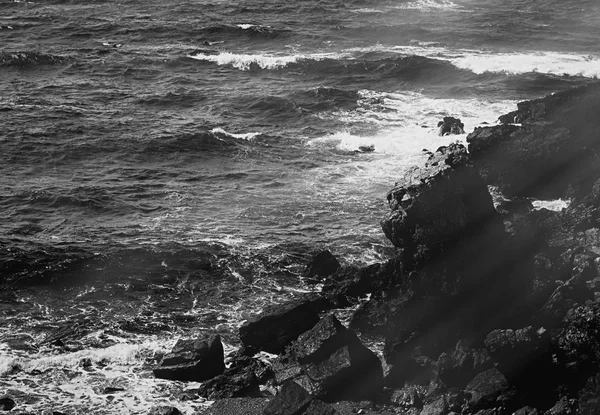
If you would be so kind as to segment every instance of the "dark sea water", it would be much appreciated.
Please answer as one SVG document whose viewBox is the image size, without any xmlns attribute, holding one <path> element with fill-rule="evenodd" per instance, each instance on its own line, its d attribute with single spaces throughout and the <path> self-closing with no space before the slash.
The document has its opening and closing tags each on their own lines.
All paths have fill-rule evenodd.
<svg viewBox="0 0 600 415">
<path fill-rule="evenodd" d="M 466 136 L 438 137 L 436 125 L 445 115 L 462 118 L 467 132 L 514 109 L 517 102 L 583 84 L 600 76 L 600 2 L 547 0 L 285 1 L 278 0 L 216 1 L 97 0 L 41 1 L 0 0 L 0 301 L 3 322 L 0 332 L 0 389 L 16 388 L 33 395 L 20 409 L 66 408 L 72 413 L 95 411 L 102 413 L 143 413 L 150 405 L 174 399 L 169 384 L 140 369 L 179 337 L 201 332 L 220 332 L 229 348 L 237 346 L 236 327 L 269 303 L 279 302 L 314 289 L 299 278 L 311 250 L 329 248 L 343 263 L 360 265 L 385 260 L 393 251 L 377 224 L 386 210 L 385 192 L 412 167 L 424 161 L 423 149 L 431 150 Z M 105 382 L 124 383 L 128 395 L 107 402 L 97 391 Z M 81 371 L 80 360 L 102 361 L 112 371 Z M 178 405 L 191 414 L 198 402 Z M 373 152 L 358 151 L 363 146 L 373 146 Z"/>
</svg>

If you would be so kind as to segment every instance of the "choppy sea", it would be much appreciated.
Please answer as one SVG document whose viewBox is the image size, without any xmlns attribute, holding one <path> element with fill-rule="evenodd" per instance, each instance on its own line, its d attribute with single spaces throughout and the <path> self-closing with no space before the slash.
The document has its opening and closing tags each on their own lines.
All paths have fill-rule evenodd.
<svg viewBox="0 0 600 415">
<path fill-rule="evenodd" d="M 237 347 L 236 327 L 266 306 L 315 290 L 299 277 L 312 250 L 328 248 L 345 264 L 361 265 L 384 260 L 394 251 L 377 223 L 386 211 L 385 193 L 413 166 L 423 163 L 425 152 L 467 136 L 438 137 L 436 125 L 444 116 L 461 117 L 467 133 L 516 108 L 516 103 L 589 82 L 600 75 L 600 3 L 595 0 L 356 0 L 352 1 L 212 0 L 0 0 L 0 365 L 0 390 L 19 397 L 19 411 L 61 410 L 67 413 L 145 413 L 150 406 L 170 402 L 189 414 L 205 405 L 200 399 L 186 399 L 186 385 L 154 379 L 148 367 L 179 338 L 204 333 L 221 333 L 229 351 Z"/>
</svg>

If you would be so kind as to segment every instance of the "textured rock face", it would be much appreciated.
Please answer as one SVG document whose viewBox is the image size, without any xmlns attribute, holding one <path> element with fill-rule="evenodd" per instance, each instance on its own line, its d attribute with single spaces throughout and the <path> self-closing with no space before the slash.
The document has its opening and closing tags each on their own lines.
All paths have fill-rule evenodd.
<svg viewBox="0 0 600 415">
<path fill-rule="evenodd" d="M 558 93 L 541 99 L 519 103 L 518 110 L 499 118 L 503 124 L 520 123 L 522 127 L 507 125 L 479 128 L 468 136 L 469 151 L 489 184 L 497 185 L 506 195 L 536 197 L 542 199 L 551 199 L 577 196 L 588 191 L 600 171 L 595 155 L 600 145 L 597 139 L 600 126 L 600 83 L 586 86 Z"/>
<path fill-rule="evenodd" d="M 390 207 L 390 211 L 381 222 L 384 233 L 396 247 L 408 249 L 418 259 L 424 256 L 431 256 L 451 245 L 491 220 L 496 214 L 489 192 L 475 169 L 471 165 L 465 148 L 459 144 L 453 144 L 448 147 L 443 147 L 431 156 L 423 169 L 414 170 L 407 179 L 392 189 L 387 196 Z"/>
<path fill-rule="evenodd" d="M 291 345 L 287 355 L 281 358 L 275 369 L 277 383 L 283 383 L 291 379 L 299 384 L 313 396 L 329 400 L 341 398 L 352 399 L 371 398 L 381 391 L 383 380 L 382 368 L 381 363 L 375 354 L 363 345 L 353 332 L 347 329 L 333 316 L 329 315 L 325 317 L 309 331 L 303 334 Z"/>
<path fill-rule="evenodd" d="M 443 120 L 438 123 L 438 136 L 464 134 L 464 123 L 462 123 L 460 119 L 452 117 L 444 117 Z"/>
<path fill-rule="evenodd" d="M 493 368 L 477 375 L 465 388 L 466 393 L 470 395 L 468 402 L 469 406 L 474 409 L 483 409 L 504 406 L 511 406 L 516 398 L 515 392 L 505 377 L 497 369 Z"/>
<path fill-rule="evenodd" d="M 220 336 L 216 335 L 207 339 L 187 340 L 179 340 L 170 353 L 164 356 L 158 368 L 153 370 L 156 377 L 170 380 L 191 381 L 202 381 L 210 379 L 221 374 L 225 370 L 223 348 Z"/>
<path fill-rule="evenodd" d="M 245 323 L 240 327 L 239 331 L 240 339 L 244 345 L 252 347 L 272 353 L 280 353 L 291 342 L 296 339 L 299 335 L 313 327 L 319 321 L 319 317 L 313 306 L 305 301 L 293 301 L 266 310 L 253 320 Z"/>
<path fill-rule="evenodd" d="M 386 309 L 387 331 L 384 353 L 387 362 L 392 365 L 388 378 L 389 385 L 400 384 L 408 379 L 421 378 L 433 372 L 433 362 L 437 361 L 440 353 L 455 345 L 459 338 L 479 338 L 497 325 L 508 324 L 519 315 L 532 291 L 532 260 L 523 260 L 494 207 L 487 187 L 472 164 L 463 146 L 455 144 L 441 149 L 432 155 L 424 168 L 417 171 L 406 184 L 397 185 L 388 195 L 391 211 L 382 222 L 383 231 L 397 247 L 402 248 L 401 258 L 404 276 L 397 280 L 396 291 L 371 301 L 372 307 Z"/>
</svg>

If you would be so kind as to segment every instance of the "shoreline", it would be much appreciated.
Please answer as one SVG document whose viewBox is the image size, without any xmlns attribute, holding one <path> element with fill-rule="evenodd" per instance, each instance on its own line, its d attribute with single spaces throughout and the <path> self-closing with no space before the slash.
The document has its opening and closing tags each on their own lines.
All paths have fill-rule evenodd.
<svg viewBox="0 0 600 415">
<path fill-rule="evenodd" d="M 600 131 L 600 81 L 518 105 L 518 110 L 500 117 L 500 125 L 477 128 L 467 136 L 468 149 L 455 143 L 437 150 L 424 167 L 416 170 L 411 182 L 398 183 L 387 195 L 391 210 L 381 222 L 385 234 L 399 250 L 388 262 L 362 267 L 335 265 L 333 256 L 314 256 L 303 276 L 323 284 L 323 290 L 278 306 L 245 323 L 242 330 L 259 332 L 253 341 L 242 335 L 242 349 L 228 353 L 226 373 L 203 383 L 181 384 L 180 399 L 195 403 L 187 408 L 195 413 L 261 413 L 268 405 L 275 412 L 291 402 L 280 386 L 293 383 L 306 392 L 295 413 L 363 413 L 466 414 L 543 413 L 556 414 L 591 411 L 600 394 L 600 337 L 600 281 L 600 211 L 596 208 L 600 195 L 600 162 L 596 158 L 595 131 Z M 383 338 L 383 357 L 387 369 L 373 377 L 371 392 L 352 404 L 340 383 L 365 386 L 362 358 L 355 361 L 353 355 L 370 356 L 349 333 L 358 332 L 359 338 Z M 349 319 L 348 332 L 332 322 L 320 332 L 307 335 L 335 309 L 358 307 Z M 533 206 L 531 199 L 571 201 L 567 207 L 553 211 Z M 292 332 L 274 348 L 264 346 L 270 331 Z M 255 356 L 260 350 L 279 355 L 270 366 Z M 150 359 L 156 366 L 171 349 L 163 344 Z M 17 403 L 32 402 L 31 397 L 8 392 L 7 397 Z M 494 205 L 488 186 L 496 187 L 504 199 Z M 118 400 L 128 385 L 104 386 L 118 388 L 107 394 Z M 345 361 L 331 358 L 342 350 L 353 350 Z M 214 399 L 213 409 L 191 409 L 194 405 L 205 406 Z M 295 306 L 305 310 L 290 321 Z M 266 328 L 251 328 L 267 319 Z M 307 357 L 297 350 L 314 349 Z M 293 368 L 295 375 L 282 376 Z M 177 407 L 179 402 L 162 402 Z M 269 372 L 258 377 L 257 370 Z"/>
</svg>

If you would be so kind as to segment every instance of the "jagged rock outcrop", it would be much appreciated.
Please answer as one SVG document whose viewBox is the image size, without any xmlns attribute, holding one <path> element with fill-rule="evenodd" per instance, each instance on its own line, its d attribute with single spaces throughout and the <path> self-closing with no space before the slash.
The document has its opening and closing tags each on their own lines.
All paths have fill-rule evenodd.
<svg viewBox="0 0 600 415">
<path fill-rule="evenodd" d="M 488 183 L 498 186 L 507 196 L 527 196 L 542 199 L 549 199 L 578 197 L 588 192 L 600 173 L 600 164 L 598 160 L 600 120 L 597 113 L 600 106 L 600 82 L 561 92 L 536 100 L 518 103 L 518 110 L 500 117 L 501 126 L 478 128 L 467 137 L 470 153 Z M 508 125 L 516 122 L 523 126 Z"/>
<path fill-rule="evenodd" d="M 344 266 L 327 273 L 323 293 L 330 307 L 371 295 L 353 314 L 349 327 L 364 334 L 383 336 L 387 374 L 383 381 L 379 360 L 331 315 L 316 324 L 314 313 L 308 324 L 272 348 L 277 354 L 287 347 L 274 364 L 275 382 L 283 386 L 277 397 L 284 407 L 290 386 L 298 392 L 301 414 L 314 404 L 316 413 L 331 413 L 332 408 L 314 398 L 332 401 L 345 397 L 373 399 L 384 384 L 395 389 L 388 402 L 412 413 L 433 414 L 465 413 L 492 414 L 537 414 L 598 413 L 600 364 L 600 161 L 597 154 L 600 149 L 600 82 L 518 105 L 518 110 L 501 118 L 501 125 L 476 129 L 468 138 L 470 155 L 460 143 L 437 149 L 423 168 L 411 170 L 388 194 L 390 210 L 381 223 L 384 233 L 397 248 L 397 254 L 384 263 L 361 268 Z M 285 337 L 275 333 L 293 326 L 285 311 L 263 314 L 268 318 L 255 327 L 261 341 L 242 340 L 249 350 L 267 350 L 272 338 Z M 534 208 L 531 198 L 559 198 L 571 199 L 568 207 L 560 212 Z M 488 185 L 495 185 L 493 202 Z"/>
<path fill-rule="evenodd" d="M 510 324 L 526 306 L 532 293 L 532 279 L 533 261 L 517 252 L 492 201 L 486 186 L 462 145 L 454 144 L 440 149 L 430 157 L 424 168 L 417 170 L 404 182 L 397 185 L 388 195 L 391 212 L 381 221 L 384 232 L 397 247 L 402 249 L 395 289 L 387 292 L 385 296 L 376 295 L 363 309 L 381 309 L 387 317 L 387 330 L 384 355 L 392 367 L 387 379 L 389 384 L 399 384 L 408 379 L 418 379 L 424 383 L 435 371 L 435 363 L 442 352 L 452 349 L 460 338 L 483 339 L 489 330 L 503 324 Z M 370 324 L 359 324 L 354 316 L 353 327 L 368 327 Z M 377 315 L 371 311 L 366 317 Z"/>
<path fill-rule="evenodd" d="M 327 400 L 373 398 L 381 391 L 383 384 L 383 376 L 381 363 L 375 354 L 362 344 L 354 332 L 345 328 L 332 314 L 324 317 L 310 330 L 300 336 L 295 342 L 291 344 L 286 354 L 281 357 L 274 367 L 277 383 L 283 384 L 287 381 L 291 380 L 302 386 L 311 396 Z"/>
<path fill-rule="evenodd" d="M 220 336 L 216 335 L 205 339 L 181 339 L 176 343 L 171 352 L 165 355 L 161 361 L 159 366 L 153 370 L 154 375 L 159 378 L 172 380 L 189 381 L 204 381 L 210 379 L 223 373 L 225 369 L 223 347 Z"/>
</svg>

